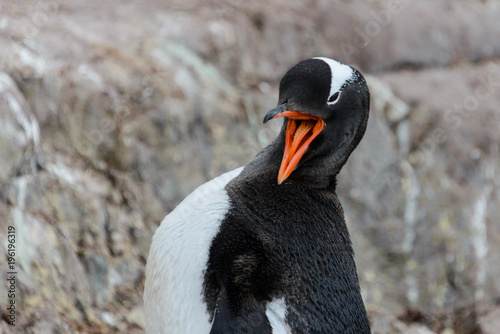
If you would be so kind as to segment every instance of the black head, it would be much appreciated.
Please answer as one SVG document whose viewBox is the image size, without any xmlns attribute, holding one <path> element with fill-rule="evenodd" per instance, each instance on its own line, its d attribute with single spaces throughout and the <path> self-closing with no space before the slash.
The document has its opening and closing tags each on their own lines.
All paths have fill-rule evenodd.
<svg viewBox="0 0 500 334">
<path fill-rule="evenodd" d="M 264 119 L 264 123 L 273 118 L 286 117 L 281 133 L 277 140 L 284 142 L 282 165 L 278 177 L 278 183 L 282 183 L 287 179 L 291 182 L 304 179 L 308 180 L 312 178 L 329 183 L 333 181 L 351 153 L 359 143 L 365 131 L 369 113 L 369 92 L 363 76 L 355 69 L 349 66 L 328 58 L 319 57 L 304 60 L 292 67 L 281 80 L 278 106 L 270 111 Z"/>
</svg>

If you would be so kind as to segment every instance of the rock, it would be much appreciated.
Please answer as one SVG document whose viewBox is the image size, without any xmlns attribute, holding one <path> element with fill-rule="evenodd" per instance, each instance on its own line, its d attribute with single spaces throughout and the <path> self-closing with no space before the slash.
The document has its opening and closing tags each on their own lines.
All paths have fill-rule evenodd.
<svg viewBox="0 0 500 334">
<path fill-rule="evenodd" d="M 500 309 L 498 306 L 492 309 L 479 319 L 479 326 L 481 327 L 482 333 L 487 334 L 491 334 L 498 333 L 500 330 Z"/>
<path fill-rule="evenodd" d="M 393 315 L 385 313 L 378 311 L 374 311 L 369 314 L 370 315 L 371 325 L 372 334 L 383 334 L 387 333 L 396 334 L 434 334 L 436 333 L 424 325 L 417 323 L 410 324 L 406 324 L 393 316 Z"/>
<path fill-rule="evenodd" d="M 372 92 L 372 108 L 367 134 L 340 175 L 338 189 L 352 235 L 361 285 L 374 333 L 472 333 L 479 329 L 495 333 L 494 306 L 500 296 L 499 275 L 500 228 L 495 224 L 498 213 L 499 115 L 498 9 L 493 1 L 395 1 L 345 1 L 305 3 L 222 1 L 154 1 L 102 2 L 95 5 L 59 0 L 46 3 L 21 0 L 0 3 L 0 124 L 0 219 L 0 239 L 6 240 L 7 226 L 15 227 L 17 235 L 17 331 L 0 320 L 1 332 L 50 333 L 143 333 L 142 298 L 145 265 L 151 237 L 164 216 L 198 185 L 215 176 L 246 163 L 276 136 L 280 123 L 261 125 L 263 113 L 275 106 L 279 78 L 300 59 L 322 54 L 362 67 Z M 1 301 L 7 294 L 6 285 L 0 284 Z M 0 258 L 5 258 L 6 249 L 0 246 Z M 7 268 L 0 265 L 2 278 Z"/>
<path fill-rule="evenodd" d="M 40 130 L 38 122 L 31 112 L 29 107 L 24 97 L 11 77 L 6 73 L 0 71 L 0 121 L 3 126 L 0 132 L 0 156 L 8 158 L 0 165 L 0 181 L 5 181 L 14 176 L 26 173 L 36 169 L 36 156 L 33 154 L 39 145 L 40 139 Z"/>
<path fill-rule="evenodd" d="M 127 323 L 136 325 L 140 328 L 145 328 L 145 322 L 142 307 L 139 307 L 132 310 L 128 313 L 125 316 Z"/>
</svg>

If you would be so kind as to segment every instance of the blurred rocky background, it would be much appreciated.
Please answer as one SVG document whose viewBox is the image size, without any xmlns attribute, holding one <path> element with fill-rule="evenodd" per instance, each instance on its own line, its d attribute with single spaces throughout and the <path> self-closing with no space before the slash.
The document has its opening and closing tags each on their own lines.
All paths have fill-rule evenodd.
<svg viewBox="0 0 500 334">
<path fill-rule="evenodd" d="M 142 295 L 145 263 L 152 234 L 165 215 L 199 184 L 245 163 L 274 138 L 281 122 L 263 126 L 261 122 L 265 112 L 276 105 L 279 80 L 286 70 L 304 57 L 328 56 L 358 67 L 367 76 L 372 94 L 371 118 L 365 138 L 341 173 L 338 189 L 350 227 L 363 293 L 374 333 L 500 334 L 500 174 L 500 0 L 370 0 L 303 1 L 183 0 L 120 0 L 83 1 L 61 0 L 0 0 L 0 278 L 0 333 L 143 333 Z M 16 327 L 8 326 L 7 226 L 16 227 Z"/>
</svg>

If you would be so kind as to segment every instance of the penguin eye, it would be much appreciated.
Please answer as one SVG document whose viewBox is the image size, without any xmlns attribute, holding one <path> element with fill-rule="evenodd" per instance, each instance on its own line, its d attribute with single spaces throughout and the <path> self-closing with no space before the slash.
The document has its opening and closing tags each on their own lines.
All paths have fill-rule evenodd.
<svg viewBox="0 0 500 334">
<path fill-rule="evenodd" d="M 341 93 L 337 92 L 335 93 L 331 96 L 330 97 L 327 102 L 329 103 L 333 103 L 337 101 L 340 95 L 340 94 Z"/>
</svg>

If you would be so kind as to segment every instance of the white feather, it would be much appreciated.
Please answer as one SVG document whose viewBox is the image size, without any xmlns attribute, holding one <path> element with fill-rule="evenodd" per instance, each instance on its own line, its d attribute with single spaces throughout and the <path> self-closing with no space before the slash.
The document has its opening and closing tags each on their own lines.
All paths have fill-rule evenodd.
<svg viewBox="0 0 500 334">
<path fill-rule="evenodd" d="M 239 174 L 243 168 L 239 168 L 222 175 L 200 186 L 181 202 L 163 221 L 155 233 L 153 239 L 146 268 L 146 278 L 144 296 L 144 307 L 146 322 L 146 333 L 151 334 L 202 334 L 210 332 L 211 325 L 206 305 L 203 300 L 203 276 L 206 269 L 209 253 L 209 248 L 230 205 L 229 198 L 224 188 L 228 182 Z"/>
<path fill-rule="evenodd" d="M 291 330 L 286 321 L 286 304 L 284 298 L 275 299 L 266 305 L 266 315 L 272 328 L 272 334 L 291 334 Z"/>
<path fill-rule="evenodd" d="M 349 66 L 332 59 L 324 57 L 314 57 L 314 59 L 318 59 L 322 60 L 330 66 L 331 72 L 332 77 L 331 78 L 330 92 L 329 97 L 333 95 L 334 93 L 339 92 L 342 87 L 345 83 L 349 82 L 355 79 L 355 73 L 352 67 Z"/>
</svg>

